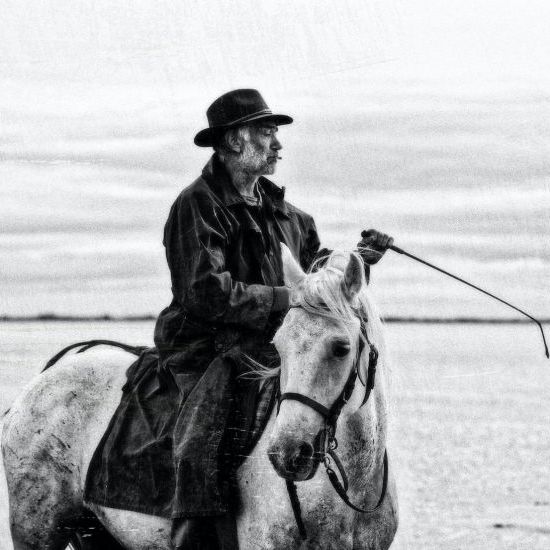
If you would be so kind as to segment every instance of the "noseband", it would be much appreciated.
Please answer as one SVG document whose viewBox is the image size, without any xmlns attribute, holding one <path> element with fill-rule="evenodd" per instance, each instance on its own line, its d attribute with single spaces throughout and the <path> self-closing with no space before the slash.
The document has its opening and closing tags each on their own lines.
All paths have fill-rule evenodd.
<svg viewBox="0 0 550 550">
<path fill-rule="evenodd" d="M 359 340 L 357 353 L 353 367 L 341 393 L 330 408 L 307 396 L 296 392 L 283 392 L 278 399 L 277 415 L 282 401 L 287 400 L 297 401 L 311 408 L 320 414 L 325 419 L 325 427 L 323 431 L 323 437 L 319 438 L 319 447 L 315 452 L 323 462 L 330 481 L 337 493 L 348 506 L 360 513 L 372 513 L 379 509 L 385 499 L 388 477 L 388 462 L 386 449 L 384 453 L 382 491 L 377 503 L 373 508 L 365 509 L 352 504 L 347 494 L 348 486 L 348 479 L 342 464 L 335 451 L 338 447 L 336 436 L 336 427 L 338 419 L 343 408 L 350 399 L 354 389 L 357 378 L 365 385 L 365 393 L 361 406 L 367 402 L 374 387 L 377 362 L 378 358 L 378 350 L 369 340 L 366 329 L 367 319 L 358 313 L 357 314 L 360 324 L 361 336 Z M 300 504 L 295 483 L 290 480 L 285 480 L 296 522 L 302 539 L 307 541 L 307 533 L 301 515 Z M 360 359 L 365 347 L 365 341 L 369 347 L 369 358 L 367 380 L 365 384 L 359 376 Z M 331 458 L 339 472 L 342 481 L 341 483 L 331 464 Z M 316 467 L 306 479 L 311 479 L 316 471 Z M 300 305 L 294 305 L 290 308 L 304 308 Z"/>
</svg>

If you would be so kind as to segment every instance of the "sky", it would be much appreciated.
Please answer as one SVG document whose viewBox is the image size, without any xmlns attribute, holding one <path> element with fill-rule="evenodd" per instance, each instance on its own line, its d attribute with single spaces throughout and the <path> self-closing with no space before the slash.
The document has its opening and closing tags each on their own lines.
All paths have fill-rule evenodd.
<svg viewBox="0 0 550 550">
<path fill-rule="evenodd" d="M 352 248 L 363 228 L 374 227 L 392 234 L 400 246 L 452 270 L 542 316 L 550 317 L 550 219 L 550 35 L 547 31 L 550 9 L 548 2 L 438 1 L 245 1 L 127 2 L 43 0 L 39 2 L 1 0 L 0 43 L 0 246 L 2 296 L 0 313 L 31 315 L 46 312 L 73 314 L 155 314 L 170 301 L 170 289 L 161 241 L 162 227 L 172 200 L 198 175 L 210 152 L 192 146 L 193 135 L 205 125 L 205 109 L 215 97 L 234 87 L 258 87 L 274 110 L 291 114 L 296 123 L 280 130 L 284 156 L 274 180 L 287 188 L 288 199 L 315 216 L 324 245 Z M 514 314 L 390 252 L 373 272 L 373 288 L 386 315 L 427 316 L 509 316 Z"/>
</svg>

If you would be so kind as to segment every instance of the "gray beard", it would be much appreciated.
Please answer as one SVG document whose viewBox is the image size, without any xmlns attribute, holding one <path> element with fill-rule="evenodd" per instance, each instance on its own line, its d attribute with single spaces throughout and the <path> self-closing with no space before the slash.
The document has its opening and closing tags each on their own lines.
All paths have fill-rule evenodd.
<svg viewBox="0 0 550 550">
<path fill-rule="evenodd" d="M 239 163 L 241 166 L 243 171 L 251 175 L 260 176 L 260 175 L 273 174 L 275 170 L 275 164 L 267 162 L 263 156 L 247 141 L 239 157 Z"/>
</svg>

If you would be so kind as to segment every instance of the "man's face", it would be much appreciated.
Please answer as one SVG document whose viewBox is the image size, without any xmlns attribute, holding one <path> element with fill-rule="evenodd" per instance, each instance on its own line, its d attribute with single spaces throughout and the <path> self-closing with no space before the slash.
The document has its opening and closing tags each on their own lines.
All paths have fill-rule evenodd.
<svg viewBox="0 0 550 550">
<path fill-rule="evenodd" d="M 254 125 L 249 127 L 249 139 L 244 139 L 240 159 L 244 171 L 255 176 L 274 174 L 277 162 L 278 152 L 282 147 L 277 137 L 278 127 L 273 123 L 263 123 L 260 125 Z"/>
</svg>

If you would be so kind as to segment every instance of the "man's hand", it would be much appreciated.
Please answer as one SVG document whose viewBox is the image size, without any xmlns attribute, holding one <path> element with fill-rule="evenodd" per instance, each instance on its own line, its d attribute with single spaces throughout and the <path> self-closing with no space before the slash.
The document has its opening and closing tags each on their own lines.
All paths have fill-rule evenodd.
<svg viewBox="0 0 550 550">
<path fill-rule="evenodd" d="M 394 239 L 388 235 L 380 232 L 374 229 L 370 229 L 361 233 L 362 239 L 357 246 L 358 253 L 360 254 L 364 262 L 369 265 L 374 265 L 381 259 L 388 247 L 393 246 Z"/>
</svg>

